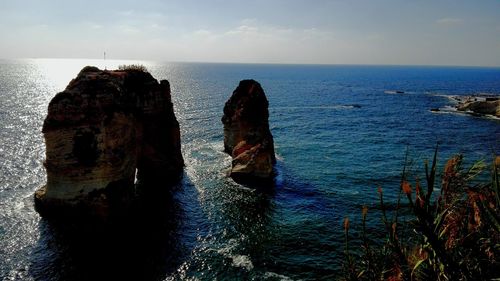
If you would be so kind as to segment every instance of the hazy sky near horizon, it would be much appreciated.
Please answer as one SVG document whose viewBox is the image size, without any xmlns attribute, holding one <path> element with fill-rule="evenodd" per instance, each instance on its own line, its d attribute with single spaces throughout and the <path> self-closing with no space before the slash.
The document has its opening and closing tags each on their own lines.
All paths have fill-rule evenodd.
<svg viewBox="0 0 500 281">
<path fill-rule="evenodd" d="M 388 64 L 500 66 L 500 1 L 496 0 L 312 0 L 144 0 L 140 1 L 122 0 L 97 1 L 93 0 L 77 1 L 61 0 L 0 0 L 0 58 L 102 58 L 105 50 L 109 59 L 129 59 L 175 61 L 268 63 Z"/>
</svg>

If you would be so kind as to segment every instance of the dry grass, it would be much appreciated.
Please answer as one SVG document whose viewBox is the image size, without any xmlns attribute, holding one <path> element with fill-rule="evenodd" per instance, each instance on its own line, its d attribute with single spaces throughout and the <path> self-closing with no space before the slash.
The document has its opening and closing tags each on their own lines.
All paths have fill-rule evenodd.
<svg viewBox="0 0 500 281">
<path fill-rule="evenodd" d="M 472 185 L 471 180 L 488 167 L 482 162 L 478 162 L 468 169 L 462 168 L 462 156 L 458 155 L 450 159 L 445 165 L 440 184 L 440 190 L 436 189 L 436 178 L 437 147 L 431 166 L 426 163 L 425 168 L 426 190 L 424 191 L 418 178 L 413 183 L 408 178 L 405 165 L 400 187 L 400 196 L 406 197 L 411 215 L 411 222 L 405 224 L 398 222 L 398 212 L 402 207 L 397 208 L 393 217 L 389 220 L 386 213 L 382 188 L 378 189 L 382 214 L 382 220 L 385 225 L 386 239 L 382 246 L 376 247 L 371 246 L 367 239 L 366 224 L 368 209 L 364 206 L 362 210 L 361 250 L 356 258 L 349 244 L 349 224 L 344 223 L 345 235 L 345 256 L 343 280 L 493 280 L 500 277 L 500 264 L 497 260 L 500 254 L 500 191 L 499 168 L 500 158 L 496 157 L 491 166 L 491 181 Z M 411 227 L 416 235 L 412 238 L 399 234 Z"/>
</svg>

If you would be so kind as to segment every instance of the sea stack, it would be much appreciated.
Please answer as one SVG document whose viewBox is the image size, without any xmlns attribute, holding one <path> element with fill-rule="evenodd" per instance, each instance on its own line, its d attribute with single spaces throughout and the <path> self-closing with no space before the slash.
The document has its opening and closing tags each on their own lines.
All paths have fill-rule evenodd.
<svg viewBox="0 0 500 281">
<path fill-rule="evenodd" d="M 46 147 L 46 159 L 44 163 L 47 174 L 47 184 L 35 192 L 35 208 L 43 216 L 69 217 L 90 215 L 105 218 L 126 211 L 140 192 L 136 188 L 135 181 L 157 183 L 148 186 L 158 190 L 147 190 L 162 192 L 168 184 L 179 180 L 184 164 L 180 148 L 180 132 L 171 101 L 170 86 L 167 80 L 157 81 L 146 71 L 140 67 L 132 67 L 112 71 L 100 70 L 95 67 L 85 67 L 63 92 L 58 93 L 49 103 L 48 114 L 44 122 L 42 131 L 44 135 Z"/>
<path fill-rule="evenodd" d="M 229 99 L 225 104 L 222 120 L 224 127 L 224 151 L 233 157 L 230 175 L 236 182 L 243 183 L 271 183 L 274 175 L 273 170 L 273 165 L 276 161 L 275 158 L 273 137 L 269 128 L 269 122 L 268 101 L 264 92 L 260 84 L 253 80 L 242 80 Z"/>
</svg>

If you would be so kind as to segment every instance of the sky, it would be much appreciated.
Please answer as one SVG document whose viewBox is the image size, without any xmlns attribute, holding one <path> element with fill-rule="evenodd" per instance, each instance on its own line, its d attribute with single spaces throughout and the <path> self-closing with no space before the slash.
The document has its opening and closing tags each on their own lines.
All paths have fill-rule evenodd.
<svg viewBox="0 0 500 281">
<path fill-rule="evenodd" d="M 52 0 L 0 0 L 0 58 L 81 58 L 100 59 L 106 51 L 107 59 L 123 59 L 167 61 L 265 63 L 433 65 L 500 66 L 500 0 L 252 0 L 143 0 L 139 1 L 123 0 Z"/>
</svg>

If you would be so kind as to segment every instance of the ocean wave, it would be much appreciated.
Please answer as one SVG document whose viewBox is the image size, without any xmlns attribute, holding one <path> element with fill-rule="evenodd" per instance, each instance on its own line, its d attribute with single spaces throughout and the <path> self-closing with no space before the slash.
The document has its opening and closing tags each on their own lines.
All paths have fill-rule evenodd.
<svg viewBox="0 0 500 281">
<path fill-rule="evenodd" d="M 251 271 L 254 267 L 254 266 L 249 256 L 245 255 L 233 255 L 232 257 L 231 255 L 232 261 L 232 266 L 243 268 L 249 271 Z"/>
<path fill-rule="evenodd" d="M 270 109 L 273 110 L 294 110 L 313 109 L 350 109 L 361 108 L 361 105 L 357 104 L 348 104 L 342 105 L 344 104 L 341 104 L 337 105 L 328 105 L 308 106 L 288 106 L 274 107 Z"/>
<path fill-rule="evenodd" d="M 283 186 L 284 181 L 283 174 L 283 166 L 282 168 L 283 159 L 276 154 L 277 163 L 274 165 L 275 175 L 275 185 L 278 187 Z"/>
<path fill-rule="evenodd" d="M 451 106 L 444 106 L 444 107 L 436 109 L 431 109 L 430 112 L 438 114 L 449 114 L 453 113 L 453 114 L 457 113 L 461 113 L 455 107 Z"/>
<path fill-rule="evenodd" d="M 445 106 L 436 110 L 437 109 L 431 109 L 430 112 L 437 114 L 454 114 L 466 116 L 472 116 L 480 118 L 488 119 L 497 121 L 500 120 L 500 117 L 494 116 L 495 115 L 483 114 L 477 114 L 471 111 L 462 111 L 458 110 L 454 107 L 450 106 Z"/>
<path fill-rule="evenodd" d="M 384 93 L 389 94 L 404 94 L 405 92 L 406 91 L 398 90 L 388 90 L 384 91 Z"/>
<path fill-rule="evenodd" d="M 284 275 L 279 274 L 272 272 L 266 272 L 264 275 L 264 279 L 278 280 L 283 281 L 292 281 L 293 279 Z"/>
</svg>

